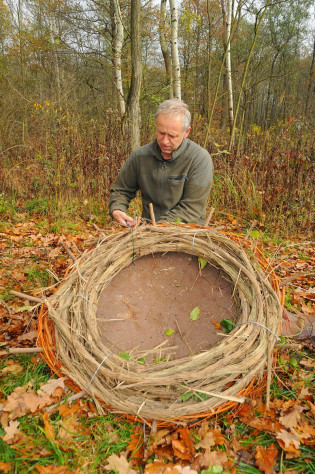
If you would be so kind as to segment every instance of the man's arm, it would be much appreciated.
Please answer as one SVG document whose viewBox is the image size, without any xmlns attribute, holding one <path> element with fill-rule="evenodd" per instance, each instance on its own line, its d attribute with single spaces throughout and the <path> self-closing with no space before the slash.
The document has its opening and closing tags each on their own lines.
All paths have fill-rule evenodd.
<svg viewBox="0 0 315 474">
<path fill-rule="evenodd" d="M 124 164 L 116 180 L 110 191 L 110 195 L 109 210 L 110 214 L 117 222 L 123 226 L 134 226 L 136 222 L 129 216 L 126 213 L 128 209 L 130 201 L 135 197 L 138 189 L 138 180 L 136 166 L 134 157 L 132 154 Z"/>
<path fill-rule="evenodd" d="M 175 222 L 179 218 L 181 222 L 190 223 L 197 223 L 203 226 L 205 219 L 205 212 L 207 201 L 211 187 L 213 176 L 213 164 L 210 156 L 205 150 L 204 153 L 195 160 L 194 165 L 190 171 L 184 189 L 182 197 L 178 204 L 160 216 L 159 221 Z"/>
</svg>

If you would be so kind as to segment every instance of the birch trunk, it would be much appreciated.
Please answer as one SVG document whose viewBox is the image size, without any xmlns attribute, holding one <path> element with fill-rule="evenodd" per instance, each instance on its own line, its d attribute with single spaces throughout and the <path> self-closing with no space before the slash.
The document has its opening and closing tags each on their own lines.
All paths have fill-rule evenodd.
<svg viewBox="0 0 315 474">
<path fill-rule="evenodd" d="M 178 13 L 177 9 L 176 0 L 170 0 L 171 20 L 171 49 L 172 65 L 173 77 L 174 93 L 174 97 L 181 99 L 181 84 L 180 67 L 178 51 Z"/>
<path fill-rule="evenodd" d="M 114 81 L 118 96 L 118 103 L 120 116 L 123 117 L 126 111 L 125 101 L 124 97 L 122 76 L 121 65 L 121 60 L 122 50 L 124 38 L 124 32 L 123 25 L 121 19 L 121 14 L 119 5 L 118 0 L 112 0 L 111 4 L 112 16 L 112 58 L 114 69 Z"/>
<path fill-rule="evenodd" d="M 131 0 L 131 29 L 130 27 L 131 35 L 131 80 L 127 104 L 127 111 L 130 122 L 131 140 L 131 149 L 133 150 L 140 146 L 140 125 L 141 121 L 140 112 L 140 96 L 142 77 L 141 45 L 140 38 L 140 0 Z"/>
<path fill-rule="evenodd" d="M 228 0 L 227 5 L 227 12 L 226 35 L 227 48 L 226 63 L 227 76 L 228 94 L 228 112 L 229 124 L 230 130 L 232 130 L 234 121 L 233 94 L 232 78 L 231 63 L 231 35 L 232 13 L 232 0 Z"/>
<path fill-rule="evenodd" d="M 172 73 L 171 60 L 168 48 L 166 39 L 165 26 L 166 10 L 166 6 L 167 0 L 161 0 L 160 11 L 159 27 L 160 43 L 162 53 L 164 60 L 166 74 L 167 82 L 170 88 L 169 95 L 172 99 L 174 95 L 173 88 L 173 84 Z"/>
</svg>

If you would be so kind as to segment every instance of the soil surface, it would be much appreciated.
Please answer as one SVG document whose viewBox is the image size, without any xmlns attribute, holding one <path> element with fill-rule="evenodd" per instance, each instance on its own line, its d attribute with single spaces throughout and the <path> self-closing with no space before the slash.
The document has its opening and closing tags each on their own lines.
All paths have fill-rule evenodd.
<svg viewBox="0 0 315 474">
<path fill-rule="evenodd" d="M 233 320 L 237 319 L 237 310 L 232 293 L 233 289 L 224 272 L 208 264 L 200 272 L 197 258 L 186 254 L 170 252 L 165 254 L 157 254 L 142 257 L 122 270 L 108 285 L 101 294 L 98 303 L 97 316 L 103 344 L 114 352 L 128 352 L 133 349 L 150 350 L 165 342 L 161 349 L 154 350 L 154 355 L 150 354 L 149 359 L 167 357 L 174 359 L 207 350 L 224 337 L 211 321 L 219 322 L 225 318 Z M 200 318 L 196 321 L 190 320 L 190 313 L 197 305 L 200 309 Z M 175 332 L 169 336 L 164 335 L 168 328 Z"/>
</svg>

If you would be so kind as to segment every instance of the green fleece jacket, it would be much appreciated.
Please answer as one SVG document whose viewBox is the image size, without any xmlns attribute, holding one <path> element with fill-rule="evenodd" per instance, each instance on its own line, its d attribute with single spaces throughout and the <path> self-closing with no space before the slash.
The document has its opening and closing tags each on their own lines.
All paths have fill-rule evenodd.
<svg viewBox="0 0 315 474">
<path fill-rule="evenodd" d="M 156 140 L 135 150 L 124 164 L 111 190 L 111 196 L 109 205 L 110 215 L 115 208 L 126 212 L 130 202 L 136 195 L 137 190 L 141 191 L 143 206 L 142 218 L 150 220 L 149 203 L 153 204 L 156 221 L 164 221 L 173 222 L 179 219 L 183 223 L 191 223 L 204 224 L 206 215 L 206 205 L 213 177 L 213 165 L 211 157 L 207 151 L 189 139 L 184 139 L 179 148 L 173 152 L 171 160 L 164 160 Z"/>
</svg>

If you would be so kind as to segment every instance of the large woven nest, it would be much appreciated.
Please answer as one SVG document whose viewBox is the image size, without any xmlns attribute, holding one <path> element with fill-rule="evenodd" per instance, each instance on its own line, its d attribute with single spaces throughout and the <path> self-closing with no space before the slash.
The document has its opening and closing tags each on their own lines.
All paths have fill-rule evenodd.
<svg viewBox="0 0 315 474">
<path fill-rule="evenodd" d="M 225 234 L 219 231 L 182 225 L 143 225 L 133 229 L 119 231 L 105 237 L 94 249 L 83 256 L 55 294 L 45 302 L 48 315 L 54 326 L 55 336 L 47 342 L 44 325 L 41 330 L 41 342 L 52 365 L 69 378 L 81 389 L 110 409 L 118 413 L 129 414 L 144 419 L 153 419 L 169 421 L 181 421 L 202 416 L 230 402 L 242 402 L 248 386 L 252 381 L 261 379 L 266 369 L 271 367 L 271 354 L 278 333 L 281 316 L 281 307 L 276 277 L 267 262 L 258 251 L 246 250 L 247 241 L 238 237 Z M 96 310 L 99 297 L 106 286 L 121 270 L 140 257 L 155 252 L 184 252 L 205 259 L 212 265 L 223 270 L 230 280 L 233 287 L 234 297 L 239 309 L 237 324 L 231 333 L 214 346 L 203 352 L 183 358 L 157 363 L 153 362 L 139 363 L 138 359 L 144 355 L 137 348 L 130 352 L 130 360 L 125 360 L 102 343 L 96 316 Z M 185 396 L 190 393 L 195 394 L 184 402 Z M 55 350 L 55 358 L 52 362 L 52 354 Z"/>
</svg>

